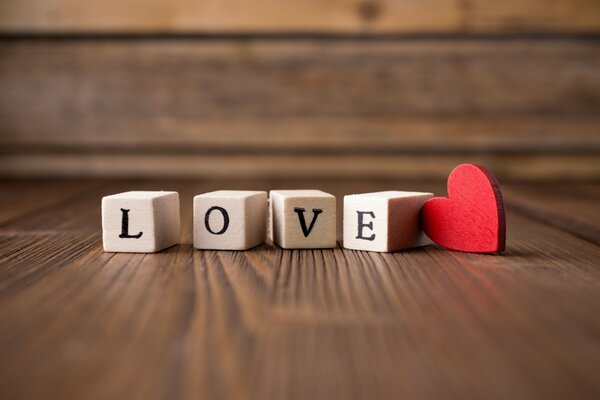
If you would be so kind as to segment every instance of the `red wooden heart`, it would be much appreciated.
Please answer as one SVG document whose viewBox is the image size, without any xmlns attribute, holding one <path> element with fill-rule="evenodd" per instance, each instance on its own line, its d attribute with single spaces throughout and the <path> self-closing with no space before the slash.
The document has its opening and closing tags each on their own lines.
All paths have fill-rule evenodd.
<svg viewBox="0 0 600 400">
<path fill-rule="evenodd" d="M 448 193 L 448 198 L 438 197 L 428 200 L 424 205 L 421 212 L 421 220 L 424 231 L 432 241 L 449 249 L 467 252 L 486 253 L 499 252 L 505 250 L 505 238 L 506 234 L 504 204 L 498 182 L 486 168 L 473 164 L 463 164 L 456 167 L 451 173 L 447 181 Z"/>
</svg>

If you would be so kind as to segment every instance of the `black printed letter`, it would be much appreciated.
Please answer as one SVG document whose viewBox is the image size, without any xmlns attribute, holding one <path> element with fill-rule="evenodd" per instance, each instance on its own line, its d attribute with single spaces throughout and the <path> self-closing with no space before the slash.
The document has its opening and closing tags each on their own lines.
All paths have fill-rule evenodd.
<svg viewBox="0 0 600 400">
<path fill-rule="evenodd" d="M 121 207 L 122 214 L 121 235 L 120 233 L 119 238 L 133 238 L 138 239 L 142 236 L 143 232 L 140 231 L 138 234 L 134 235 L 129 235 L 128 231 L 129 229 L 129 216 L 128 214 L 130 210 L 128 209 L 122 209 Z"/>
<path fill-rule="evenodd" d="M 224 208 L 216 206 L 213 206 L 207 210 L 204 221 L 206 229 L 211 233 L 216 235 L 220 235 L 224 233 L 228 228 L 229 224 L 229 216 L 227 212 Z M 223 226 L 221 230 L 217 232 L 214 232 L 210 227 L 209 219 L 210 215 L 210 213 L 215 210 L 218 210 L 223 215 L 224 223 L 223 221 Z"/>
<path fill-rule="evenodd" d="M 311 222 L 309 227 L 307 229 L 305 218 L 304 216 L 305 208 L 296 207 L 295 206 L 294 211 L 298 214 L 301 227 L 304 237 L 308 237 L 316 221 L 318 215 L 324 211 L 321 209 L 313 209 L 313 218 Z"/>
<path fill-rule="evenodd" d="M 375 239 L 376 235 L 374 234 L 368 237 L 364 237 L 362 234 L 362 228 L 365 227 L 369 228 L 369 229 L 373 230 L 373 222 L 371 221 L 370 223 L 366 224 L 363 222 L 363 218 L 365 214 L 369 214 L 372 218 L 376 218 L 374 212 L 370 211 L 356 211 L 358 215 L 358 234 L 355 239 L 361 239 L 365 240 L 372 241 Z"/>
</svg>

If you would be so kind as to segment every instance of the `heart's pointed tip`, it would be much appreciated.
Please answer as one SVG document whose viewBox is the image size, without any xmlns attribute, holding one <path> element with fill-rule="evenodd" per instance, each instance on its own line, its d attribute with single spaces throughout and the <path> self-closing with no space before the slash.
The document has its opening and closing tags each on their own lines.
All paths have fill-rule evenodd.
<svg viewBox="0 0 600 400">
<path fill-rule="evenodd" d="M 490 247 L 489 251 L 482 251 L 481 253 L 485 254 L 498 255 L 499 255 L 505 251 L 505 244 L 502 242 L 500 241 L 497 243 L 492 247 Z"/>
<path fill-rule="evenodd" d="M 465 253 L 476 254 L 501 255 L 505 250 L 504 245 L 497 244 L 488 247 L 484 246 L 480 246 L 476 248 L 456 246 L 454 246 L 451 244 L 446 244 L 446 245 L 433 241 L 438 245 L 448 250 Z"/>
<path fill-rule="evenodd" d="M 503 255 L 506 250 L 505 248 L 484 249 L 480 248 L 475 249 L 469 248 L 465 248 L 446 246 L 437 242 L 433 241 L 434 243 L 447 250 L 464 253 L 474 254 L 493 255 Z"/>
</svg>

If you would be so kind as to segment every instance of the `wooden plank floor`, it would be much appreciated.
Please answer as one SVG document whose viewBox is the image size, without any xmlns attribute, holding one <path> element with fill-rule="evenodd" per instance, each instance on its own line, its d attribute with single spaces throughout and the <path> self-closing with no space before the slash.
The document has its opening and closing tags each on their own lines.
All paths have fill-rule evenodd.
<svg viewBox="0 0 600 400">
<path fill-rule="evenodd" d="M 246 252 L 198 251 L 191 247 L 191 196 L 219 188 L 249 188 L 316 187 L 337 194 L 340 207 L 342 194 L 387 189 L 426 190 L 445 195 L 444 184 L 428 182 L 323 182 L 103 181 L 1 181 L 0 192 L 0 398 L 154 399 L 193 398 L 229 399 L 442 398 L 598 398 L 600 357 L 600 185 L 586 184 L 504 185 L 508 210 L 508 243 L 506 253 L 500 256 L 463 254 L 432 247 L 390 254 L 371 253 L 345 250 L 287 251 L 266 245 Z M 101 251 L 100 196 L 130 189 L 178 189 L 182 200 L 182 244 L 158 254 L 109 254 Z"/>
</svg>

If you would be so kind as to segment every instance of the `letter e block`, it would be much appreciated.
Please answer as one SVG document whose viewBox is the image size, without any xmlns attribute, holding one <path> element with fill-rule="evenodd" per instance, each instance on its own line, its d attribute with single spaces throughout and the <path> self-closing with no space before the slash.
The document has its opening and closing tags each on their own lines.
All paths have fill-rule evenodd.
<svg viewBox="0 0 600 400">
<path fill-rule="evenodd" d="M 179 196 L 177 192 L 163 191 L 132 191 L 103 197 L 102 204 L 103 247 L 105 252 L 123 252 L 150 253 L 159 251 L 179 243 L 180 233 L 180 211 Z"/>
<path fill-rule="evenodd" d="M 256 246 L 265 242 L 266 238 L 267 214 L 267 193 L 263 191 L 251 191 L 221 190 L 194 196 L 194 247 L 198 249 L 229 250 L 245 250 Z"/>
<path fill-rule="evenodd" d="M 370 193 L 344 196 L 344 212 L 343 243 L 344 247 L 349 249 L 388 252 L 432 244 L 420 227 L 419 211 L 427 200 L 433 197 L 433 193 L 393 191 Z"/>
<path fill-rule="evenodd" d="M 335 248 L 337 244 L 336 209 L 336 200 L 333 195 L 317 190 L 271 190 L 270 199 L 272 226 L 273 242 L 283 248 L 292 249 L 323 248 Z"/>
</svg>

